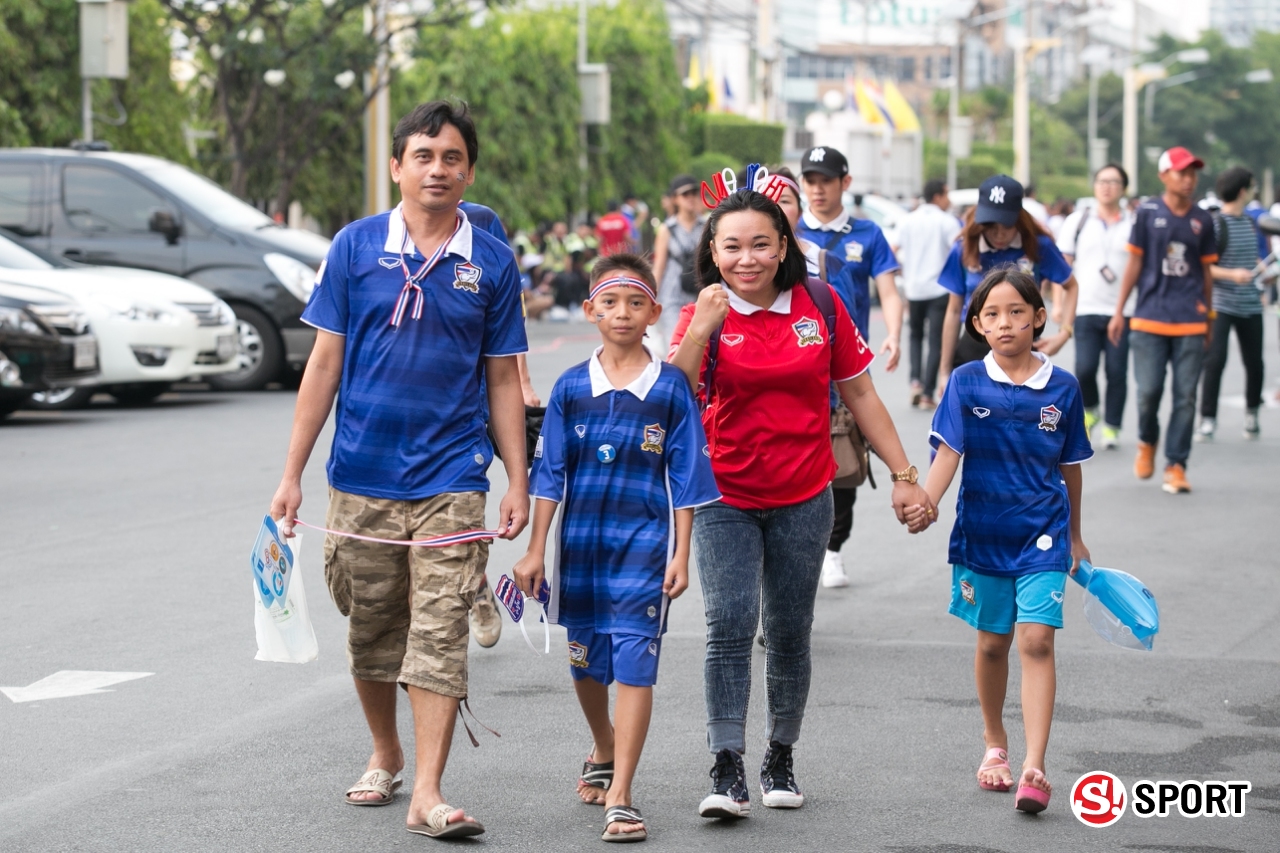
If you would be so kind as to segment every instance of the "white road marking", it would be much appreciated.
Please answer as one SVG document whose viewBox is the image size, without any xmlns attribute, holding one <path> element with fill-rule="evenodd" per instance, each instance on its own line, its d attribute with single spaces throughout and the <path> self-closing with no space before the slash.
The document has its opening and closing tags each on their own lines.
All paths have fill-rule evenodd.
<svg viewBox="0 0 1280 853">
<path fill-rule="evenodd" d="M 12 702 L 18 703 L 111 692 L 105 688 L 120 683 L 150 676 L 155 673 L 136 672 L 73 671 L 60 671 L 35 682 L 26 687 L 0 687 L 0 692 L 4 693 Z"/>
</svg>

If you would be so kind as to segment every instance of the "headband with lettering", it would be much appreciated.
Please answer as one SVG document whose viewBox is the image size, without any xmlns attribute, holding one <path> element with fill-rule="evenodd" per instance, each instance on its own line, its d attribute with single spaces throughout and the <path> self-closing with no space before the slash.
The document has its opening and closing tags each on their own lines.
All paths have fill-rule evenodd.
<svg viewBox="0 0 1280 853">
<path fill-rule="evenodd" d="M 780 200 L 782 193 L 789 187 L 800 197 L 800 187 L 792 180 L 781 175 L 770 173 L 767 167 L 754 163 L 747 166 L 745 180 L 741 188 L 737 186 L 736 176 L 732 169 L 726 168 L 712 176 L 711 186 L 704 181 L 701 186 L 703 204 L 712 210 L 731 195 L 740 190 L 750 190 L 761 193 L 777 204 Z"/>
<path fill-rule="evenodd" d="M 602 291 L 616 287 L 631 287 L 641 290 L 652 300 L 656 303 L 658 299 L 656 292 L 647 282 L 631 276 L 620 275 L 600 280 L 590 291 L 589 299 L 593 301 Z"/>
</svg>

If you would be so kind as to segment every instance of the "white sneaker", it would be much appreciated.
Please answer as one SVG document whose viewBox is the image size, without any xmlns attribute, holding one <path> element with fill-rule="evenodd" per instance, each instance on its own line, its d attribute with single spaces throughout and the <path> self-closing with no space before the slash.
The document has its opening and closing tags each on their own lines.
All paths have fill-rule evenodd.
<svg viewBox="0 0 1280 853">
<path fill-rule="evenodd" d="M 822 586 L 828 588 L 838 588 L 847 587 L 849 583 L 840 553 L 835 551 L 826 550 L 822 573 Z"/>
<path fill-rule="evenodd" d="M 1244 421 L 1244 438 L 1251 440 L 1255 440 L 1259 438 L 1260 432 L 1258 413 L 1256 409 L 1246 410 Z"/>
<path fill-rule="evenodd" d="M 1202 417 L 1195 436 L 1195 441 L 1199 443 L 1212 442 L 1216 429 L 1216 418 Z"/>
</svg>

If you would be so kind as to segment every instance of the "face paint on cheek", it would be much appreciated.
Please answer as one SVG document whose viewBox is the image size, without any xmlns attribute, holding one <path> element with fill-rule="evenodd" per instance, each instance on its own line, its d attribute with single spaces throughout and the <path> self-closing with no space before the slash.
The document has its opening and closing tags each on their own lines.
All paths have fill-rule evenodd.
<svg viewBox="0 0 1280 853">
<path fill-rule="evenodd" d="M 458 182 L 463 182 L 467 179 L 465 173 L 458 172 L 456 175 Z"/>
<path fill-rule="evenodd" d="M 1030 328 L 1031 328 L 1031 324 L 1027 324 L 1020 328 L 1019 331 L 1025 331 Z"/>
</svg>

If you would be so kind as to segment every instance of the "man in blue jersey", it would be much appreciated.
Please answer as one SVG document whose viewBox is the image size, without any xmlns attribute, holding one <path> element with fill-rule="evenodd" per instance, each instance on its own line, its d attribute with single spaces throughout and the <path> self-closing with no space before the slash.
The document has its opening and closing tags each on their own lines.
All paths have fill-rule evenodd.
<svg viewBox="0 0 1280 853">
<path fill-rule="evenodd" d="M 852 185 L 847 160 L 841 152 L 828 146 L 817 146 L 806 152 L 801 163 L 801 179 L 808 205 L 796 228 L 796 236 L 826 251 L 843 264 L 826 279 L 840 296 L 860 334 L 869 339 L 871 287 L 874 278 L 888 332 L 879 352 L 888 355 L 885 370 L 894 371 L 899 358 L 903 308 L 894 280 L 900 267 L 879 226 L 869 220 L 853 218 L 843 206 L 843 193 Z M 845 587 L 848 582 L 840 551 L 851 535 L 857 488 L 835 487 L 833 491 L 835 519 L 824 562 L 822 581 L 824 587 Z"/>
<path fill-rule="evenodd" d="M 1162 489 L 1173 495 L 1192 491 L 1185 472 L 1191 449 L 1197 391 L 1210 329 L 1213 281 L 1209 267 L 1219 259 L 1211 214 L 1192 203 L 1203 161 L 1181 146 L 1164 151 L 1157 164 L 1165 192 L 1140 204 L 1130 233 L 1128 262 L 1114 314 L 1107 328 L 1111 342 L 1119 343 L 1126 322 L 1130 330 L 1130 344 L 1138 390 L 1139 446 L 1134 468 L 1135 477 L 1146 480 L 1152 476 L 1160 429 L 1158 416 L 1168 365 L 1172 371 L 1172 406 L 1165 444 L 1166 464 Z M 1137 298 L 1131 319 L 1122 314 L 1127 298 L 1136 288 Z"/>
<path fill-rule="evenodd" d="M 526 351 L 517 265 L 508 247 L 472 225 L 458 207 L 464 191 L 473 181 L 479 141 L 466 106 L 437 101 L 418 106 L 398 123 L 393 134 L 391 173 L 404 199 L 394 210 L 356 221 L 336 235 L 302 319 L 318 329 L 317 343 L 300 387 L 285 472 L 270 509 L 288 537 L 302 497 L 300 481 L 305 464 L 337 398 L 335 433 L 327 469 L 331 491 L 326 528 L 365 539 L 330 534 L 325 541 L 325 572 L 331 595 L 349 623 L 347 656 L 374 744 L 367 771 L 345 796 L 351 805 L 374 806 L 391 803 L 404 761 L 396 725 L 396 685 L 406 688 L 414 718 L 416 758 L 414 787 L 407 820 L 409 831 L 435 837 L 474 835 L 485 831 L 475 819 L 446 804 L 439 788 L 461 700 L 467 696 L 468 613 L 484 577 L 488 545 L 474 540 L 435 549 L 387 544 L 485 529 L 486 471 L 494 453 L 485 433 L 483 378 L 492 425 L 510 485 L 497 510 L 501 538 L 516 538 L 529 519 L 523 400 L 515 356 Z"/>
</svg>

